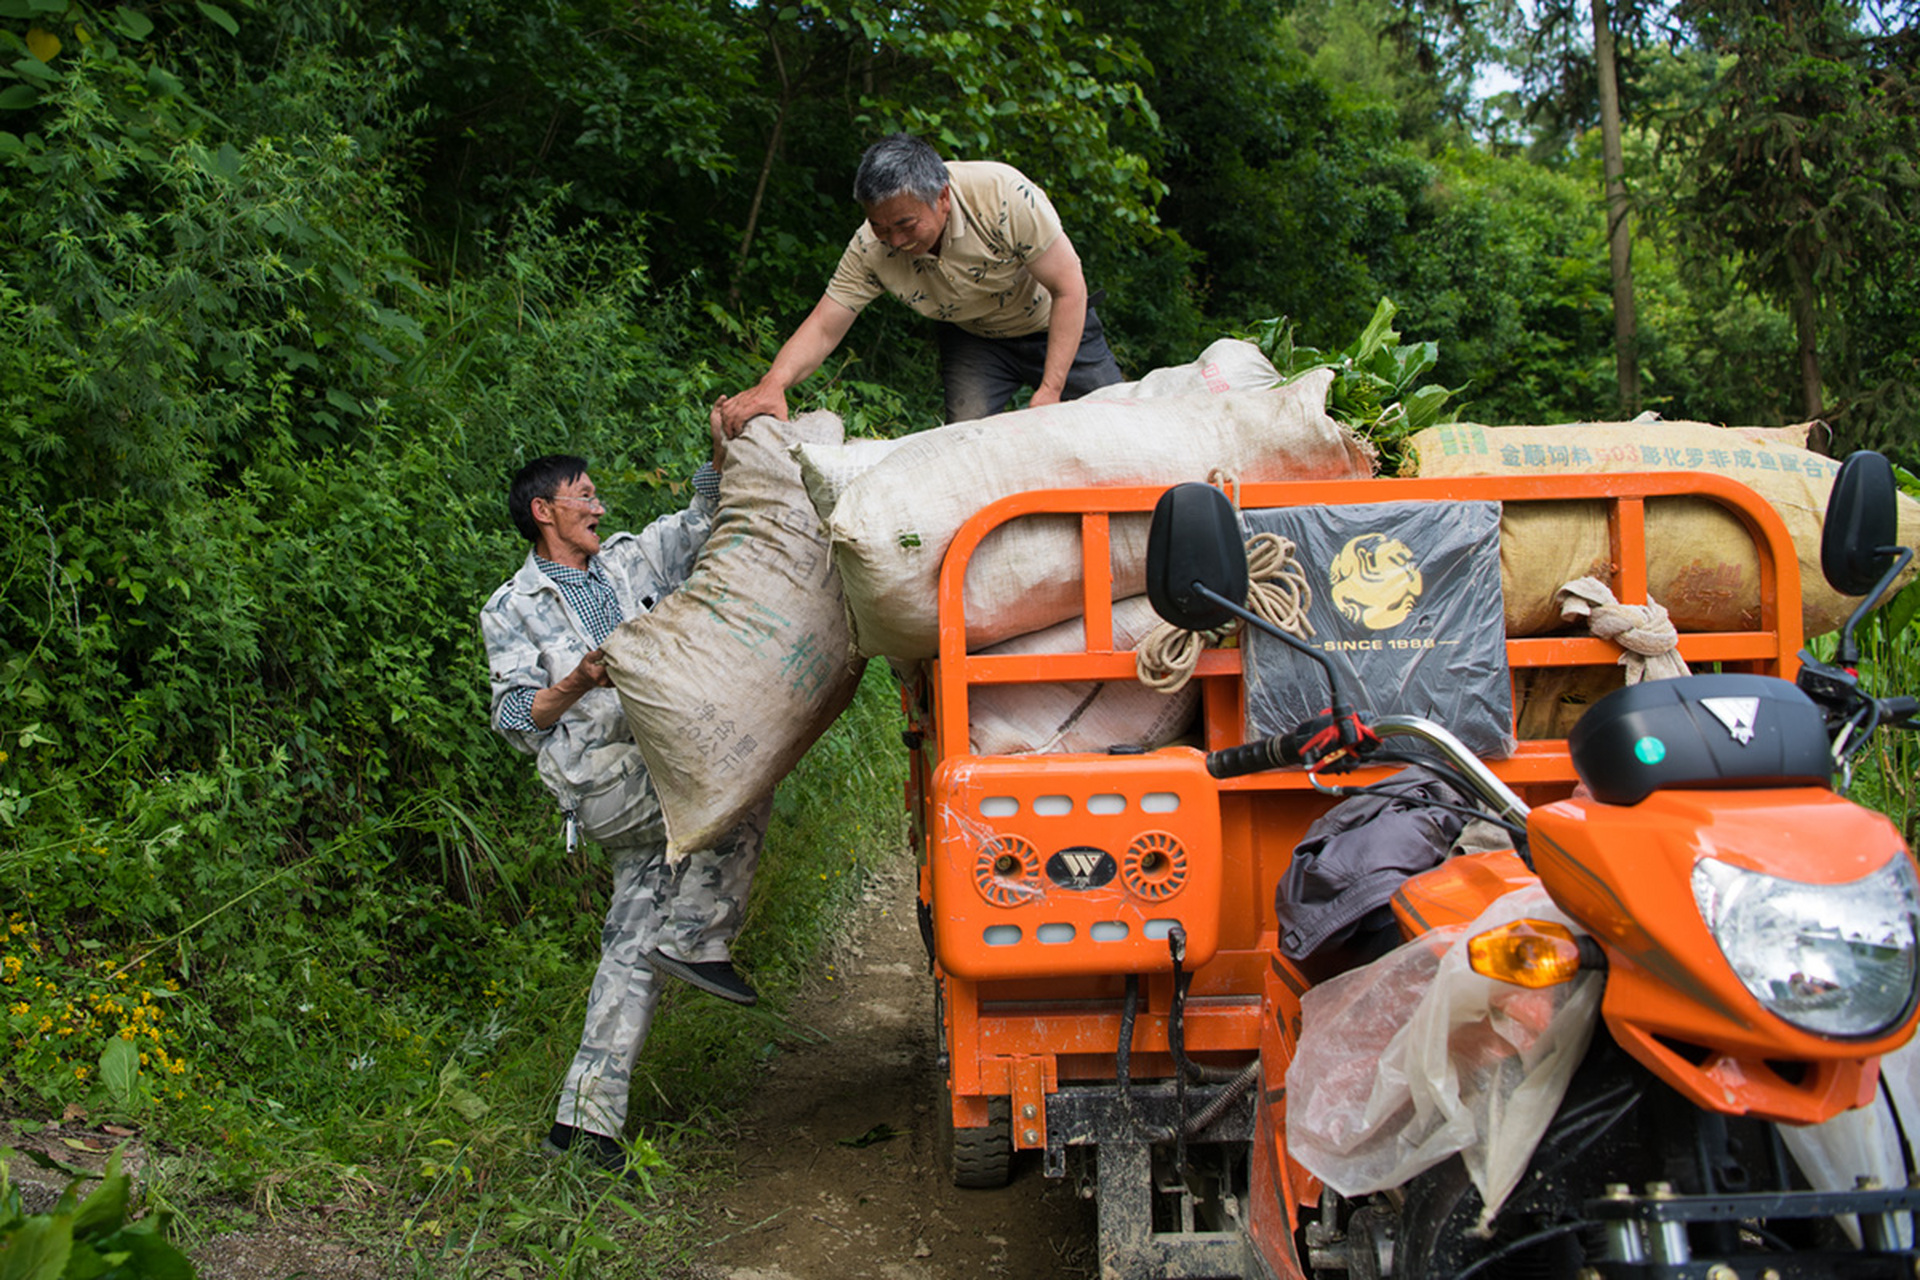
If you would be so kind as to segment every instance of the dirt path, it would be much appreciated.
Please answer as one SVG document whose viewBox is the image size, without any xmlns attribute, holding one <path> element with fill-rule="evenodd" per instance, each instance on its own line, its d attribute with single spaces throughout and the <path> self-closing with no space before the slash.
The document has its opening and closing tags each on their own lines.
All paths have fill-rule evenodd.
<svg viewBox="0 0 1920 1280">
<path fill-rule="evenodd" d="M 915 919 L 911 869 L 905 867 L 871 889 L 831 973 L 794 1011 L 793 1020 L 821 1038 L 785 1052 L 770 1065 L 743 1119 L 735 1186 L 720 1198 L 710 1217 L 711 1245 L 693 1280 L 945 1280 L 998 1275 L 1030 1280 L 1084 1280 L 1094 1274 L 1094 1210 L 1077 1196 L 1070 1179 L 1048 1180 L 1033 1159 L 1018 1161 L 1012 1185 L 999 1191 L 963 1191 L 953 1187 L 936 1151 L 937 1102 L 944 1094 L 932 1017 L 932 983 Z"/>
</svg>

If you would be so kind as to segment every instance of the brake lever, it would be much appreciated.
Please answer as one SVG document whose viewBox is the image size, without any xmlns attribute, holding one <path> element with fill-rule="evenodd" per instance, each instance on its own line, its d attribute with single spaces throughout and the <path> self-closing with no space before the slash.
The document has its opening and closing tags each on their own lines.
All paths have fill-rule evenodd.
<svg viewBox="0 0 1920 1280">
<path fill-rule="evenodd" d="M 1340 714 L 1330 708 L 1286 734 L 1280 739 L 1280 751 L 1286 762 L 1303 764 L 1310 770 L 1323 769 L 1330 772 L 1343 772 L 1359 766 L 1380 745 L 1379 738 L 1358 714 L 1350 711 Z"/>
</svg>

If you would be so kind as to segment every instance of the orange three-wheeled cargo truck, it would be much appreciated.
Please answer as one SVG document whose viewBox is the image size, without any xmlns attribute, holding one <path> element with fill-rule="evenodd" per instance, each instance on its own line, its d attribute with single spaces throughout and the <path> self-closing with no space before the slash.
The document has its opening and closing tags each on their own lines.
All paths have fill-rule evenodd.
<svg viewBox="0 0 1920 1280">
<path fill-rule="evenodd" d="M 963 1186 L 1001 1185 L 1017 1160 L 1037 1160 L 1048 1177 L 1079 1176 L 1098 1198 L 1100 1273 L 1108 1278 L 1495 1275 L 1515 1248 L 1538 1268 L 1547 1246 L 1512 1239 L 1462 1255 L 1441 1238 L 1472 1222 L 1459 1173 L 1394 1198 L 1340 1197 L 1288 1154 L 1286 1070 L 1300 1044 L 1302 995 L 1340 966 L 1340 956 L 1287 959 L 1277 936 L 1275 893 L 1305 832 L 1337 802 L 1318 775 L 1298 766 L 1216 778 L 1206 756 L 1249 740 L 1243 648 L 1231 640 L 1200 655 L 1198 729 L 1179 745 L 1066 754 L 972 755 L 971 702 L 986 686 L 1135 681 L 1135 654 L 1113 646 L 1112 522 L 1145 518 L 1161 489 L 1040 490 L 994 502 L 963 528 L 946 555 L 940 582 L 939 656 L 913 669 L 903 691 L 911 760 L 909 803 L 948 1095 L 937 1107 L 950 1132 L 951 1174 Z M 1374 503 L 1583 503 L 1606 512 L 1608 584 L 1622 603 L 1648 599 L 1648 508 L 1675 501 L 1717 503 L 1750 534 L 1761 597 L 1743 629 L 1681 634 L 1678 651 L 1695 670 L 1793 680 L 1802 639 L 1799 562 L 1781 518 L 1750 489 L 1716 475 L 1649 473 L 1596 476 L 1381 480 L 1245 485 L 1232 497 L 1245 510 Z M 1687 1121 L 1699 1168 L 1671 1180 L 1610 1180 L 1559 1228 L 1534 1191 L 1529 1230 L 1582 1243 L 1583 1275 L 1698 1275 L 1732 1196 L 1762 1189 L 1734 1181 L 1767 1111 L 1759 1102 L 1715 1126 Z M 963 592 L 969 558 L 996 527 L 1028 517 L 1079 518 L 1085 645 L 1068 653 L 969 654 Z M 1404 884 L 1392 905 L 1402 935 L 1469 921 L 1495 896 L 1536 879 L 1523 838 L 1516 848 L 1453 858 Z M 1565 738 L 1524 739 L 1485 767 L 1532 813 L 1566 824 L 1588 815 L 1564 807 L 1580 779 Z M 1617 670 L 1621 649 L 1589 634 L 1506 638 L 1506 678 L 1533 689 L 1548 669 Z M 1739 1060 L 1734 1049 L 1688 1063 L 1670 1035 L 1642 1037 L 1663 1057 L 1647 1073 L 1670 1080 Z M 1910 1006 L 1894 1026 L 1853 1038 L 1845 1054 L 1884 1050 L 1912 1032 Z M 1772 1064 L 1786 1091 L 1837 1078 L 1825 1068 Z M 1674 1115 L 1676 1088 L 1658 1082 L 1642 1091 L 1654 1126 Z M 1360 785 L 1392 771 L 1365 765 L 1339 781 Z M 1575 1158 L 1604 1166 L 1610 1138 Z M 1631 1013 L 1606 1009 L 1623 1045 Z M 1406 1240 L 1421 1212 L 1432 1240 Z M 1742 1223 L 1767 1211 L 1741 1201 Z"/>
</svg>

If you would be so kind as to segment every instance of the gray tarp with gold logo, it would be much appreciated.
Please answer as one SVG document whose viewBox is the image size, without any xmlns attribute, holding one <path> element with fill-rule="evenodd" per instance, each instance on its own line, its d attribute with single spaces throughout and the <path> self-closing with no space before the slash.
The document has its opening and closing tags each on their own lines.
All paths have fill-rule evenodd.
<svg viewBox="0 0 1920 1280">
<path fill-rule="evenodd" d="M 1500 560 L 1500 504 L 1489 502 L 1395 502 L 1346 506 L 1255 509 L 1242 512 L 1249 535 L 1270 531 L 1292 542 L 1311 592 L 1309 644 L 1329 656 L 1354 707 L 1370 715 L 1415 714 L 1440 722 L 1480 756 L 1501 757 L 1513 752 L 1512 694 L 1506 658 Z M 1248 643 L 1245 688 L 1249 738 L 1287 731 L 1328 707 L 1329 689 L 1321 666 L 1279 641 L 1254 630 Z"/>
</svg>

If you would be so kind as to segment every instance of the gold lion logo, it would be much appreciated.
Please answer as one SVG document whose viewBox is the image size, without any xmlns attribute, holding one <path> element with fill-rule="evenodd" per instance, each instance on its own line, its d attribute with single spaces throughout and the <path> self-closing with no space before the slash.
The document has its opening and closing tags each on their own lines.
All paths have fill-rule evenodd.
<svg viewBox="0 0 1920 1280">
<path fill-rule="evenodd" d="M 1380 533 L 1368 533 L 1352 538 L 1334 558 L 1328 571 L 1332 600 L 1344 619 L 1376 631 L 1396 626 L 1409 618 L 1423 591 L 1423 576 L 1412 552 L 1403 542 Z"/>
</svg>

